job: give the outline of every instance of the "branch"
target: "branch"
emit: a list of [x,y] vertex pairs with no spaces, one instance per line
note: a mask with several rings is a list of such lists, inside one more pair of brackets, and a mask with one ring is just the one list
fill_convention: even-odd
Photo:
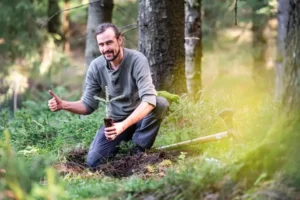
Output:
[[110,102],[120,99],[124,98],[126,96],[122,95],[120,96],[118,96],[111,99]]
[[52,18],[61,13],[65,11],[67,11],[78,8],[91,4],[96,2],[100,2],[103,0],[94,0],[94,1],[84,4],[70,8],[62,10],[60,10],[55,13],[50,17],[43,23],[42,23],[41,27],[47,26],[46,25]]
[[108,102],[104,99],[97,96],[94,96],[94,99],[98,100],[102,102],[106,103]]

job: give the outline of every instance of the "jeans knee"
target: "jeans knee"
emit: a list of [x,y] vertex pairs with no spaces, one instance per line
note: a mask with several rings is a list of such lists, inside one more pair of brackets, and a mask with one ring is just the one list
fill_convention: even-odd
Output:
[[107,159],[108,158],[102,155],[97,152],[89,152],[86,159],[86,163],[89,167],[94,168],[101,164],[105,163],[105,162]]
[[163,97],[157,97],[156,107],[155,109],[159,119],[163,119],[166,114],[167,111],[169,107],[169,102]]

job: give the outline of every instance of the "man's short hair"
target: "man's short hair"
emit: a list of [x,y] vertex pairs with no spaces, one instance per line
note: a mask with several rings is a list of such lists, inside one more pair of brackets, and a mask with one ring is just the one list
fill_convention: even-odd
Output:
[[112,28],[115,33],[116,38],[118,38],[122,35],[118,28],[113,24],[111,23],[103,23],[99,25],[98,25],[95,30],[95,35],[94,33],[95,38],[100,34],[107,30],[108,28]]

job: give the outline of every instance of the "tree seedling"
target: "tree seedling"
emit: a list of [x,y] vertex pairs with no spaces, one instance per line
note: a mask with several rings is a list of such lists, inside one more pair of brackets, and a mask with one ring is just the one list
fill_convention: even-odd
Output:
[[104,102],[105,104],[105,114],[104,123],[105,127],[109,127],[113,126],[114,121],[111,117],[111,102],[122,98],[124,97],[124,95],[118,96],[111,99],[109,99],[109,95],[107,86],[105,86],[105,99],[102,98],[97,96],[94,96],[94,99],[99,100],[97,101]]

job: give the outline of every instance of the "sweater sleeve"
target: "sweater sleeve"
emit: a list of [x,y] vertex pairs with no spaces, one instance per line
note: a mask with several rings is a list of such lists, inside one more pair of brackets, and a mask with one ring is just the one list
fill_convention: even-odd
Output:
[[99,95],[100,91],[101,93],[101,88],[97,81],[96,77],[96,69],[95,71],[96,66],[92,62],[89,67],[86,75],[85,84],[85,88],[83,96],[81,98],[86,108],[87,112],[87,114],[91,114],[92,112],[98,108],[99,102],[96,100],[94,98],[95,95]]
[[139,53],[134,63],[134,78],[135,78],[138,89],[139,96],[140,98],[143,102],[147,102],[155,106],[156,106],[156,96],[157,94],[155,88],[153,84],[148,61],[146,57],[141,53]]

